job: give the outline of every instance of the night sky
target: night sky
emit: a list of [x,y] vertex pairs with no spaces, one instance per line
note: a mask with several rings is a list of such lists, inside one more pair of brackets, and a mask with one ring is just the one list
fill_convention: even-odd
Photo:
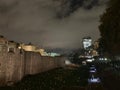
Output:
[[26,42],[24,43],[32,42],[32,43],[43,47],[56,48],[79,48],[81,44],[81,41],[84,36],[90,36],[95,40],[99,38],[100,37],[98,28],[100,15],[104,12],[106,5],[107,0],[0,0],[0,34],[4,36],[10,40],[13,40],[19,42]]

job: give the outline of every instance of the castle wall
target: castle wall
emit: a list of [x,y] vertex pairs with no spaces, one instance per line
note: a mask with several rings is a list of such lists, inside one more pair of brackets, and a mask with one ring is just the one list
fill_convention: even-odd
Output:
[[26,75],[31,74],[35,74],[47,71],[48,70],[55,68],[62,67],[64,66],[64,58],[62,57],[54,57],[40,56],[40,54],[39,53],[31,52],[24,52],[21,54],[19,49],[16,49],[15,52],[7,52],[7,47],[4,51],[0,52],[0,85],[3,85],[19,81],[20,80]]
[[25,74],[34,74],[42,72],[55,68],[60,67],[64,65],[64,59],[61,58],[63,57],[54,57],[44,56],[40,56],[40,54],[39,53],[29,52],[25,52],[25,64],[26,62],[25,69]]
[[24,54],[20,54],[18,49],[16,52],[17,53],[8,53],[10,52],[7,53],[6,62],[6,72],[5,70],[6,74],[6,82],[11,83],[11,82],[15,82],[19,80],[21,80],[24,75],[24,66],[25,68],[24,63]]
[[7,49],[8,48],[3,48],[3,50],[0,54],[0,84],[2,85],[6,83],[13,82],[20,80],[21,80],[21,79],[24,75],[24,71],[23,73],[24,69],[24,55],[20,54],[18,49],[16,52],[17,53],[12,52],[8,52]]
[[4,58],[8,55],[2,55],[4,54],[0,52],[0,81],[2,85],[4,84],[6,79],[5,80],[6,75],[5,77],[6,71],[5,73],[6,69],[6,58]]

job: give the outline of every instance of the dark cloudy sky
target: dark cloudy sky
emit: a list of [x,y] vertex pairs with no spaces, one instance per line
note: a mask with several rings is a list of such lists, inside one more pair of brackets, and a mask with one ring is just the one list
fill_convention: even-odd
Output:
[[103,12],[105,10],[106,2],[109,0],[0,0],[0,34],[4,35],[6,37],[11,40],[15,40],[15,41],[28,43],[29,42],[45,47],[58,48],[73,48],[80,47],[82,37],[87,36],[91,36],[94,40],[100,37],[98,28],[99,22],[99,17]]

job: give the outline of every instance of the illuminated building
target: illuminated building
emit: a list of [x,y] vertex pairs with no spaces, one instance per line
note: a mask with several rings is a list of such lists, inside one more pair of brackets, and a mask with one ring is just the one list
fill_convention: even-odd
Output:
[[36,47],[35,45],[29,44],[19,44],[21,45],[17,48],[22,49],[26,51],[29,51],[36,52],[40,53],[41,56],[48,56],[47,52],[44,51],[46,50]]
[[35,51],[35,52],[39,52],[41,55],[42,56],[48,56],[48,55],[47,51],[46,53],[44,49],[38,49],[36,50]]
[[97,51],[96,50],[92,50],[91,53],[93,56],[98,56],[99,55]]
[[21,54],[23,50],[24,51],[28,51],[33,52],[37,52],[42,56],[50,56],[51,57],[60,56],[60,54],[52,52],[48,53],[42,48],[40,48],[30,43],[28,44],[20,43],[22,44],[17,43],[13,41],[9,41],[5,38],[2,36],[0,36],[0,52],[10,52],[14,53],[18,50],[16,49],[19,49]]
[[94,49],[98,49],[99,47],[99,41],[95,41],[93,45],[94,45]]
[[92,45],[92,41],[91,37],[84,37],[82,42],[83,44],[83,48],[86,49],[90,48]]
[[59,56],[60,56],[60,54],[51,52],[52,53],[48,53],[48,55],[52,57]]
[[35,46],[31,44],[21,44],[19,47],[20,50],[21,48],[26,51],[35,51],[36,50],[36,46]]

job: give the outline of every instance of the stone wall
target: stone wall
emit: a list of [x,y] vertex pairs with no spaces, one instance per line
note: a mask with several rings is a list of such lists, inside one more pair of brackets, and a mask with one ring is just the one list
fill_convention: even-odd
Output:
[[6,52],[1,52],[0,55],[0,83],[1,87],[3,85],[10,84],[16,82],[20,80],[26,75],[31,74],[35,74],[43,72],[54,68],[63,67],[64,65],[64,58],[62,57],[54,57],[40,56],[40,54],[39,53],[31,52],[22,52],[21,54],[19,49],[16,49],[15,52],[7,52],[7,50],[4,51]]
[[14,82],[20,80],[21,80],[21,79],[24,75],[24,53],[23,55],[19,53],[19,50],[16,50],[15,54],[14,52],[7,52],[7,48],[5,51],[6,52],[1,52],[0,57],[0,84],[3,85],[9,82],[9,83]]
[[46,71],[54,68],[63,67],[65,63],[64,62],[64,58],[62,57],[54,57],[44,56],[40,56],[40,54],[39,53],[29,52],[25,52],[25,65],[26,63],[25,68],[25,74],[34,74]]

